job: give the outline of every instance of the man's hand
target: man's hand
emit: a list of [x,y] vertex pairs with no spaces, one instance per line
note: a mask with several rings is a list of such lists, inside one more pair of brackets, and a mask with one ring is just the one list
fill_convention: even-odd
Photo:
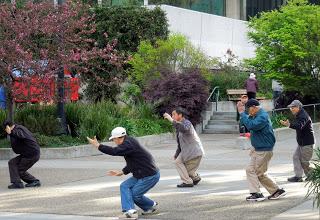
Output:
[[163,117],[171,122],[173,122],[173,120],[170,114],[166,113],[165,114],[164,112]]
[[95,147],[98,148],[100,145],[96,138],[96,137],[95,135],[93,139],[92,139],[88,137],[87,138],[88,142]]
[[12,130],[9,126],[8,124],[5,129],[6,133],[10,135],[12,131]]
[[245,105],[240,101],[238,101],[237,106],[238,111],[239,113],[243,113],[245,110]]
[[287,120],[283,121],[285,120],[280,120],[280,123],[284,126],[289,127],[290,125],[290,123],[288,119]]
[[112,170],[108,171],[107,175],[110,176],[122,176],[123,175],[123,171],[115,170]]

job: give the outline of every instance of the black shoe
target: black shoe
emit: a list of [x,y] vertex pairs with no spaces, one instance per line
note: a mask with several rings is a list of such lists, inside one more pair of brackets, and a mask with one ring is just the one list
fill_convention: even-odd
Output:
[[251,196],[247,197],[246,200],[248,201],[252,201],[256,202],[257,200],[257,202],[264,201],[265,199],[265,198],[262,193],[251,193]]
[[24,187],[23,183],[19,182],[21,183],[13,183],[7,187],[9,188],[7,189],[19,189],[24,188]]
[[191,183],[192,184],[182,183],[176,186],[179,188],[186,187],[192,187],[195,185]]
[[35,180],[37,181],[34,181],[25,185],[25,187],[40,187],[41,185],[40,181],[39,180]]
[[303,181],[302,177],[298,177],[294,176],[295,177],[291,177],[287,179],[289,182],[303,182]]
[[201,180],[201,178],[197,179],[199,180],[194,180],[193,183],[193,185],[197,185]]
[[271,195],[269,196],[268,197],[269,200],[276,200],[286,195],[287,194],[285,190],[281,189],[279,189]]

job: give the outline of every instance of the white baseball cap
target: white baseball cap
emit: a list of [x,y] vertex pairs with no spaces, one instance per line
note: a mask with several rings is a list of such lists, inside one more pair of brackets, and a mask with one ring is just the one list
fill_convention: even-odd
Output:
[[122,137],[126,135],[126,129],[122,127],[117,127],[113,129],[111,133],[111,137],[108,139],[111,140],[115,138]]

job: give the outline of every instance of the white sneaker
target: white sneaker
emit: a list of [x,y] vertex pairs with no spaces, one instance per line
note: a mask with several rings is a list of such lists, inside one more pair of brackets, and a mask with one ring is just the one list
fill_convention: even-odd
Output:
[[126,212],[124,212],[121,216],[120,214],[119,219],[138,219],[138,212],[135,210],[130,210]]
[[146,211],[142,211],[142,213],[140,214],[145,215],[152,215],[160,213],[159,212],[158,208],[158,204],[156,201],[155,203],[150,209]]

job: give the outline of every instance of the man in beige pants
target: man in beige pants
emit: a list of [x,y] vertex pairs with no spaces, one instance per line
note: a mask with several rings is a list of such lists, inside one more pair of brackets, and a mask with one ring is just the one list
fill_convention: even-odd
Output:
[[174,156],[174,160],[176,168],[179,174],[182,181],[183,182],[176,187],[192,187],[200,182],[201,178],[197,172],[204,152],[201,141],[194,128],[190,121],[185,118],[186,114],[185,110],[181,108],[176,108],[172,113],[172,117],[166,112],[163,117],[173,123],[174,127],[176,128],[177,136],[178,147],[176,152]]
[[271,122],[268,113],[261,108],[260,107],[260,103],[254,99],[250,99],[246,104],[247,110],[248,108],[249,115],[246,114],[244,105],[239,101],[237,106],[240,114],[241,121],[251,133],[251,143],[253,147],[250,152],[251,161],[246,170],[247,177],[250,193],[252,195],[246,198],[247,201],[261,201],[266,200],[260,190],[260,183],[270,194],[267,199],[274,200],[282,197],[287,193],[282,189],[280,189],[273,179],[270,178],[267,173],[269,163],[273,155],[273,148],[275,144],[275,138]]

